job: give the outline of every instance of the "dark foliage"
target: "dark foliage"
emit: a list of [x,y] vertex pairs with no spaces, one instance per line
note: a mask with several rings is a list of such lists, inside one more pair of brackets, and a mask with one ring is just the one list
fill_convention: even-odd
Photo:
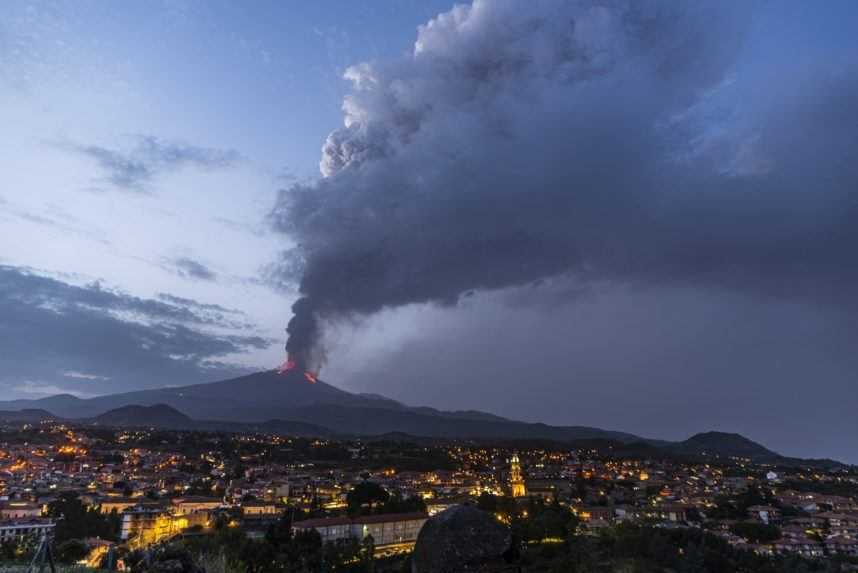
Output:
[[371,513],[375,505],[383,504],[390,499],[390,494],[381,486],[375,482],[364,481],[356,486],[348,493],[347,498],[348,509],[350,514],[357,514],[362,512],[365,508]]
[[62,563],[73,563],[86,557],[89,552],[89,548],[86,543],[79,539],[70,539],[58,544],[55,551],[56,559]]
[[733,524],[730,529],[734,534],[746,539],[752,543],[767,543],[781,538],[781,531],[777,526],[766,524],[746,521]]
[[96,508],[84,506],[76,493],[63,493],[57,500],[48,505],[48,515],[57,520],[55,531],[55,539],[58,544],[68,540],[95,537],[110,540],[117,540],[120,527],[120,517],[114,512],[107,515],[102,514]]

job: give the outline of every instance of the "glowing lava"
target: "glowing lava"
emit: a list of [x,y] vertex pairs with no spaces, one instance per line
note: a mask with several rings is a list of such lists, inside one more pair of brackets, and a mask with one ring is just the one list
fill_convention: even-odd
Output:
[[[297,368],[297,364],[293,359],[288,359],[278,370],[278,374],[285,375],[289,373]],[[317,376],[313,373],[306,370],[303,374],[304,377],[309,383],[314,384],[317,382]]]
[[285,374],[294,369],[298,365],[291,359],[289,359],[279,368],[278,373],[281,374]]

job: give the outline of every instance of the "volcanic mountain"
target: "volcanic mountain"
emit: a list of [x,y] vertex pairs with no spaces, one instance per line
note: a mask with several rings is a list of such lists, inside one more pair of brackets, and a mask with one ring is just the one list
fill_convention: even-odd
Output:
[[[517,421],[478,411],[443,411],[426,407],[411,407],[379,395],[350,393],[319,380],[313,382],[296,370],[284,374],[271,370],[219,382],[146,390],[81,399],[65,394],[40,399],[0,402],[0,421],[34,422],[57,417],[83,423],[110,426],[153,426],[165,428],[234,431],[261,431],[293,435],[335,435],[388,436],[405,435],[430,439],[467,438],[490,440],[545,440],[569,442],[593,441],[610,444],[645,457],[660,451],[663,455],[750,458],[760,462],[797,464],[811,461],[785,458],[740,435],[717,432],[698,434],[683,442],[652,440],[626,433],[581,426],[555,426]],[[814,465],[839,465],[829,460],[815,460]]]
[[91,418],[110,410],[132,405],[147,406],[162,404],[170,406],[194,419],[211,419],[246,422],[257,422],[275,418],[282,418],[285,410],[317,404],[332,404],[344,406],[375,406],[402,407],[397,402],[380,397],[352,394],[320,381],[314,384],[309,383],[300,373],[279,374],[275,369],[217,382],[121,393],[83,399],[65,394],[33,400],[18,400],[0,403],[0,408],[11,410],[26,408],[41,408],[64,418]]
[[272,370],[217,382],[123,393],[82,399],[61,395],[33,400],[18,400],[0,403],[2,410],[42,409],[65,419],[94,419],[106,412],[130,406],[166,405],[195,420],[213,420],[237,423],[260,423],[275,420],[301,422],[322,426],[336,433],[372,435],[401,432],[417,436],[450,437],[567,439],[603,438],[626,442],[641,440],[634,435],[580,426],[550,426],[543,424],[518,422],[482,412],[470,411],[442,411],[425,407],[411,407],[378,395],[348,393],[322,381],[311,383],[299,372],[291,372],[284,375]]

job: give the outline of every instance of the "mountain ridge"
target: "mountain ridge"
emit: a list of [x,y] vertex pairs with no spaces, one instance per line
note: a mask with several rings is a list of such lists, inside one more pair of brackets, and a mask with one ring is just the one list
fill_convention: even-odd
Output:
[[729,457],[745,457],[765,463],[790,460],[741,435],[722,432],[702,432],[680,442],[648,439],[629,433],[584,426],[559,426],[513,420],[476,410],[446,411],[428,407],[412,407],[376,394],[354,394],[321,381],[310,383],[299,373],[283,374],[270,370],[216,382],[120,393],[92,398],[79,398],[66,394],[37,399],[0,402],[0,415],[5,410],[8,417],[32,422],[53,417],[98,425],[160,427],[178,429],[241,431],[264,431],[324,436],[331,435],[375,436],[398,435],[433,438],[549,440],[561,442],[588,440],[607,440],[626,445],[643,444],[677,455]]
[[299,373],[282,374],[269,370],[232,379],[201,384],[128,392],[90,398],[69,400],[63,396],[0,403],[0,409],[40,408],[66,419],[87,419],[96,417],[108,411],[130,405],[147,406],[166,404],[195,420],[217,420],[222,422],[259,423],[269,420],[285,420],[314,424],[338,433],[353,434],[374,434],[398,431],[418,435],[445,437],[500,437],[522,435],[528,437],[569,439],[598,437],[626,442],[644,439],[633,434],[580,426],[555,426],[511,420],[487,413],[470,410],[448,412],[428,407],[410,407],[382,396],[366,394],[353,394],[321,381],[311,384]]

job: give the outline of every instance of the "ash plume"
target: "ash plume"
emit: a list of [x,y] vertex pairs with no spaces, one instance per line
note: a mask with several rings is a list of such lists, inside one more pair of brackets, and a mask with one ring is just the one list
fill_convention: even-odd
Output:
[[294,363],[294,367],[300,372],[310,372],[315,373],[319,371],[324,360],[323,348],[320,343],[321,331],[320,321],[312,302],[309,298],[300,298],[292,305],[293,317],[289,322],[287,328],[288,339],[286,349],[290,361]]
[[[354,88],[344,101],[345,126],[329,135],[322,149],[321,180],[283,190],[271,215],[274,227],[299,245],[284,255],[283,277],[294,271],[294,261],[301,260],[300,299],[289,327],[289,351],[307,360],[317,354],[323,321],[414,303],[454,304],[468,292],[511,288],[557,277],[628,282],[690,281],[770,295],[800,295],[806,280],[784,281],[803,272],[835,285],[844,257],[852,260],[858,233],[842,214],[857,180],[855,162],[847,160],[855,74],[813,84],[819,92],[808,98],[775,97],[759,104],[753,96],[768,79],[748,73],[741,52],[752,14],[748,4],[717,3],[599,2],[477,0],[470,6],[458,6],[421,27],[412,52],[394,61],[357,65],[345,73]],[[804,191],[814,171],[835,170],[839,177],[826,177],[825,199],[809,221]],[[809,133],[825,134],[808,171],[805,150],[795,144]],[[806,87],[798,73],[789,80]]]

